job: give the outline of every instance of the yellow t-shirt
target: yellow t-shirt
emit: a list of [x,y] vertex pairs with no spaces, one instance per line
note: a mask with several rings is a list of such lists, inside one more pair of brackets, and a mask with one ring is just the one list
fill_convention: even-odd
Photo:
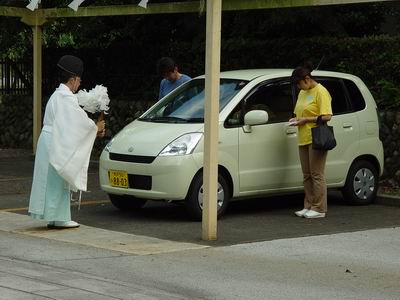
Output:
[[[317,84],[315,87],[309,90],[301,90],[298,96],[294,112],[298,118],[303,117],[313,117],[321,115],[332,115],[331,101],[331,97],[327,89],[320,84]],[[311,144],[312,143],[311,128],[316,127],[316,123],[311,122],[300,126],[298,126],[298,142],[299,146]]]

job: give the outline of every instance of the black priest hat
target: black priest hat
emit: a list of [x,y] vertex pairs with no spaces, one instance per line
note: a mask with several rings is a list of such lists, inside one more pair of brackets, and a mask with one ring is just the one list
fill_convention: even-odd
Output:
[[63,70],[74,75],[81,77],[83,73],[83,64],[82,60],[75,56],[71,55],[63,55],[59,60],[57,64],[58,67]]

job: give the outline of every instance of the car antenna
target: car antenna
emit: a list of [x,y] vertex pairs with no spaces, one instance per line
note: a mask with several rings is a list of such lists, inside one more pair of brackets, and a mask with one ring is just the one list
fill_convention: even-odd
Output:
[[324,60],[325,59],[325,55],[323,55],[323,56],[319,62],[316,68],[315,69],[315,70],[319,70],[319,68]]

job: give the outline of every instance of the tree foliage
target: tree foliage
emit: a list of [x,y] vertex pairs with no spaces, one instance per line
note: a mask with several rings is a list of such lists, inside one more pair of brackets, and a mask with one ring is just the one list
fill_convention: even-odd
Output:
[[[399,63],[399,57],[391,49],[390,36],[398,36],[399,30],[400,2],[387,3],[264,10],[253,10],[237,12],[224,12],[222,22],[222,69],[273,67],[295,67],[305,58],[313,58],[316,64],[323,55],[327,57],[324,67],[335,70],[352,72],[367,80],[371,87],[385,88],[389,85],[379,85],[377,80],[382,79],[395,85],[400,84],[399,74],[393,71]],[[52,69],[59,56],[68,53],[73,53],[83,58],[85,62],[86,75],[83,86],[89,88],[96,83],[107,83],[113,93],[136,94],[145,99],[155,99],[159,79],[156,73],[156,61],[162,56],[171,56],[176,58],[183,72],[193,76],[204,73],[205,29],[205,13],[149,15],[55,19],[45,24],[43,34],[44,64],[44,75],[47,81],[51,81],[54,73]],[[0,55],[16,60],[32,61],[32,33],[30,28],[14,18],[0,17],[0,25],[3,29],[0,33]],[[86,0],[81,6],[137,4],[140,0]],[[42,8],[66,7],[71,0],[42,0]],[[28,1],[16,0],[2,1],[0,5],[25,6]],[[171,2],[166,0],[150,0],[150,3],[163,2]],[[370,37],[369,42],[363,37]]]
[[[223,13],[223,38],[237,37],[239,39],[243,37],[256,39],[265,38],[289,37],[336,36],[362,36],[398,32],[400,28],[396,21],[400,16],[400,6],[397,2],[376,4],[314,7],[305,8],[262,10]],[[71,47],[76,48],[87,48],[92,47],[106,49],[114,42],[122,39],[141,43],[146,40],[147,31],[158,40],[163,37],[196,39],[195,34],[203,38],[204,34],[204,16],[199,18],[197,14],[173,15],[163,15],[78,18],[56,19],[44,26],[44,47],[49,48]],[[24,25],[14,18],[1,17],[0,24],[3,29],[0,35],[0,52],[12,58],[22,57],[30,52],[31,31]],[[137,4],[140,0],[86,0],[81,6]],[[45,8],[66,7],[71,0],[43,0],[41,5]],[[18,6],[22,7],[27,4],[27,0],[2,0],[0,5]],[[170,2],[165,0],[149,0],[153,3]]]

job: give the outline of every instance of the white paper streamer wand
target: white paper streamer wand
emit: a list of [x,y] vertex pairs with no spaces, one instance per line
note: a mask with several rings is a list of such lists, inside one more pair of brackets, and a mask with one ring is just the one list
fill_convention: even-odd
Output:
[[78,211],[80,211],[81,204],[82,192],[83,191],[79,191],[78,207]]
[[74,199],[73,195],[73,191],[70,190],[70,202],[72,203],[76,203],[77,201],[78,205],[78,211],[80,210],[81,204],[82,195],[82,191],[79,191],[79,197],[78,199]]
[[75,0],[71,2],[68,6],[69,7],[75,11],[75,13],[78,9],[78,7],[86,0]]
[[31,10],[32,11],[33,11],[38,8],[38,6],[41,1],[42,0],[31,0],[29,4],[25,7]]
[[139,4],[137,5],[144,8],[147,8],[148,0],[141,0]]

